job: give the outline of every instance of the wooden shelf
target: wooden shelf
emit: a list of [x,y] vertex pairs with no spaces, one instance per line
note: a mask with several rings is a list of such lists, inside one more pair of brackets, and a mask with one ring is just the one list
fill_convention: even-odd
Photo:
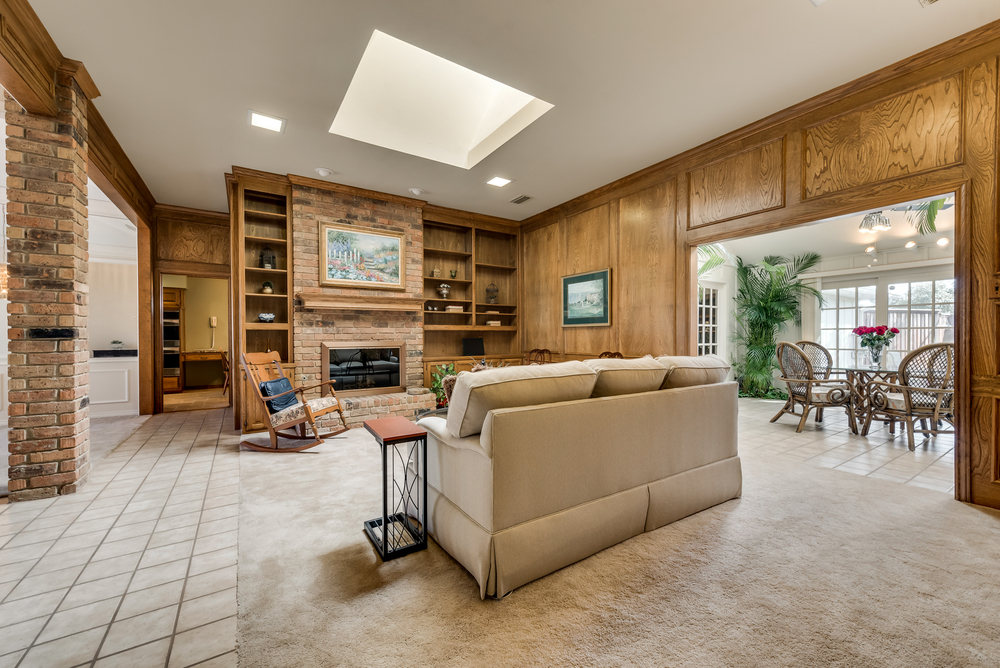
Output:
[[244,207],[244,213],[263,216],[270,217],[283,220],[287,218],[287,213],[282,213],[262,211],[255,210]]
[[475,325],[471,326],[459,325],[425,325],[423,329],[431,331],[508,331],[512,332],[518,329],[516,326],[497,326]]
[[[512,304],[483,304],[481,303],[477,305],[477,309],[495,309],[512,308],[516,308],[516,305]],[[483,312],[482,310],[478,312]]]
[[287,244],[287,240],[281,238],[261,237],[257,236],[245,235],[245,240],[264,242],[269,243],[274,243],[277,245],[278,241],[282,244]]
[[498,265],[482,263],[476,263],[476,267],[483,267],[485,268],[496,269],[514,271],[518,268],[515,266]]
[[454,283],[459,284],[471,284],[473,281],[454,278],[449,278],[435,277],[425,276],[424,279],[429,281]]
[[245,267],[245,271],[248,272],[271,273],[276,274],[286,274],[288,270],[284,269],[269,269],[253,267]]
[[471,312],[465,311],[446,311],[442,310],[438,311],[433,311],[425,310],[424,313],[426,314],[439,315],[437,314],[454,315],[459,315],[466,316],[471,315]]
[[467,304],[471,304],[472,302],[471,300],[449,299],[445,299],[436,298],[432,299],[427,299],[423,301],[430,303],[431,302],[458,303]]
[[273,293],[269,294],[263,293],[245,293],[245,297],[251,297],[274,298],[279,298],[284,299],[289,296],[285,294],[279,294]]
[[465,257],[467,258],[472,256],[472,253],[460,251],[455,251],[443,249],[431,248],[425,246],[423,251],[437,254],[454,256],[459,257]]
[[387,297],[354,297],[337,295],[315,294],[308,294],[298,293],[295,298],[301,300],[304,308],[315,311],[354,310],[383,311],[424,311],[424,300],[420,298],[404,297],[397,298]]
[[252,322],[247,322],[244,327],[248,330],[287,330],[291,327],[289,323],[274,323]]

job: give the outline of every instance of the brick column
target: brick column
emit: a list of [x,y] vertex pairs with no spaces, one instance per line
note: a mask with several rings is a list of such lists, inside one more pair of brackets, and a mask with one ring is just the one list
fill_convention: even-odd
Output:
[[89,468],[89,405],[87,319],[88,300],[87,137],[87,98],[71,76],[60,73],[57,79],[58,117],[52,118],[30,115],[12,97],[6,96],[9,295],[9,449],[10,499],[19,501],[72,493],[85,481]]

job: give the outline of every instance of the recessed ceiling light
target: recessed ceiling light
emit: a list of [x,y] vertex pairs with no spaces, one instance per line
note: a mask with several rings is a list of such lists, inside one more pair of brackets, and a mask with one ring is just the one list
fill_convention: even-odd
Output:
[[269,116],[252,110],[248,110],[248,124],[256,127],[280,133],[284,131],[286,122],[285,119]]
[[909,249],[914,247],[916,246],[916,242],[911,240],[912,241],[908,241],[905,245],[905,248]]
[[865,250],[866,253],[870,253],[875,251],[876,250],[875,246],[871,245],[872,246],[868,246]]
[[319,176],[324,178],[328,177],[333,174],[333,171],[327,168],[321,167],[314,170]]
[[425,192],[422,188],[416,187],[412,187],[414,188],[409,188],[409,192],[415,196],[420,196]]
[[492,185],[498,187],[502,187],[510,183],[511,181],[510,179],[506,179],[499,176],[496,176],[486,182],[487,184]]
[[945,246],[949,244],[949,239],[946,237],[942,237],[936,242],[938,246]]

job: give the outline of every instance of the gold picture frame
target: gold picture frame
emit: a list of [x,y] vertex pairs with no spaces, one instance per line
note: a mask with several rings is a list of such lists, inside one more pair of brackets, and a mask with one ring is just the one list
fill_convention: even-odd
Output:
[[405,290],[405,233],[331,223],[319,223],[319,281],[321,285],[335,287],[366,288],[384,290]]

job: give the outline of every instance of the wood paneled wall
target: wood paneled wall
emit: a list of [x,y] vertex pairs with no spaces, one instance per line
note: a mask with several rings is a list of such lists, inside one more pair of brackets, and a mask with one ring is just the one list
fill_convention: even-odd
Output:
[[[997,228],[998,67],[1000,63],[1000,25],[999,21],[610,184],[533,217],[522,224],[523,349],[547,348],[565,358],[594,356],[604,350],[617,350],[627,355],[694,354],[695,246],[773,230],[944,193],[957,194],[956,269],[960,302],[957,337],[959,426],[956,472],[956,498],[1000,508],[1000,247]],[[611,328],[561,328],[561,276],[603,268],[612,268],[613,322]]]
[[192,274],[203,273],[230,273],[230,214],[206,211],[166,205],[156,205],[154,209],[157,269],[164,273]]

